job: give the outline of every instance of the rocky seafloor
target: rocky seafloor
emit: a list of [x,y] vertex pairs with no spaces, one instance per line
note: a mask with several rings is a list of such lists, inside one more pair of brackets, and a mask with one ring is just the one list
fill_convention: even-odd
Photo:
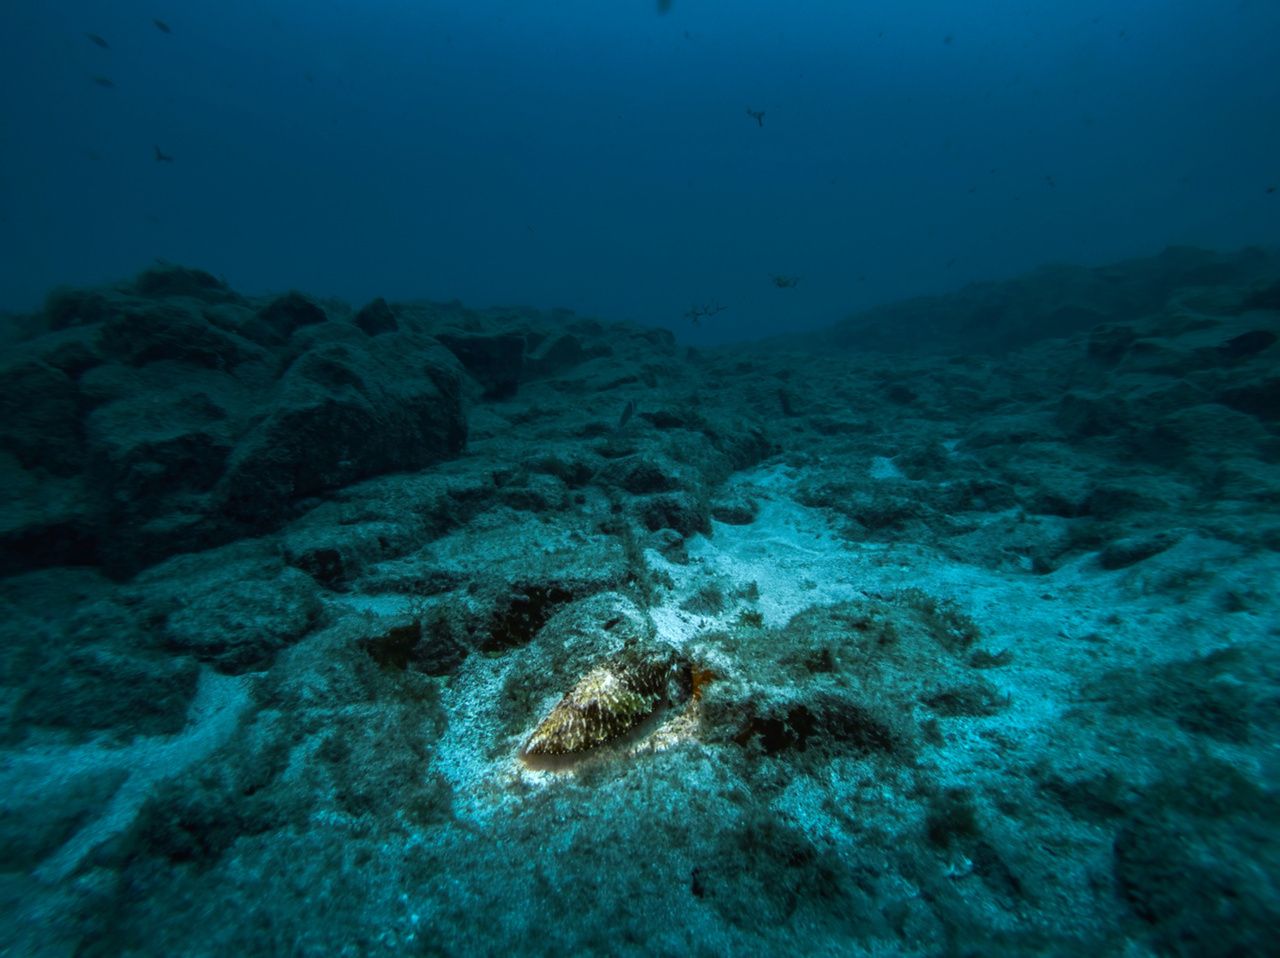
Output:
[[668,332],[554,312],[376,301],[358,309],[301,295],[247,298],[202,271],[162,265],[116,287],[55,291],[42,312],[5,320],[0,387],[0,953],[7,955],[837,955],[1258,955],[1272,950],[1280,920],[1280,255],[1177,250],[1097,269],[1062,267],[872,311],[818,333],[714,350],[685,350]]

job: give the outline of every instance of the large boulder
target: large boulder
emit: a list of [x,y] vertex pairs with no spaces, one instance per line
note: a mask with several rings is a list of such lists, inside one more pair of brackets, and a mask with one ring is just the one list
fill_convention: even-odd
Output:
[[389,332],[393,332],[399,330],[399,324],[390,306],[383,297],[378,297],[369,303],[358,312],[355,318],[355,324],[369,336],[374,336]]
[[78,387],[74,380],[63,371],[36,360],[21,360],[0,368],[0,450],[13,454],[24,466],[45,468],[56,474],[72,474],[83,464]]
[[264,346],[275,346],[284,344],[297,330],[307,326],[325,322],[328,318],[323,309],[300,293],[291,292],[273,300],[261,309],[252,320],[243,326],[243,334]]
[[163,263],[146,270],[137,277],[133,284],[133,291],[139,295],[155,298],[182,297],[213,303],[240,302],[242,298],[229,288],[224,281],[203,270]]
[[346,343],[329,343],[305,353],[285,372],[270,412],[239,442],[217,491],[221,507],[229,517],[252,528],[276,525],[288,503],[386,472],[419,469],[460,452],[465,442],[466,430],[458,372],[442,349],[430,350],[399,334],[387,334],[364,348]]
[[210,580],[203,588],[196,588],[176,603],[164,620],[163,634],[166,643],[172,650],[187,654],[224,672],[235,673],[268,667],[281,649],[297,641],[315,625],[322,611],[314,581],[302,571],[284,567],[272,575],[267,570],[256,570],[256,575],[247,574],[235,581]]
[[99,544],[99,560],[115,574],[126,575],[173,552],[208,546],[226,538],[222,523],[215,514],[209,492],[222,475],[235,441],[225,411],[204,393],[191,387],[175,388],[167,402],[157,402],[155,393],[142,393],[103,405],[86,417],[91,452],[90,483],[103,494],[103,526],[110,531]]
[[229,369],[246,360],[263,357],[262,351],[241,337],[212,325],[197,311],[179,302],[144,303],[122,309],[102,325],[99,343],[103,354],[129,365],[138,365],[163,360],[172,360],[214,369]]
[[114,577],[126,577],[177,552],[202,549],[278,527],[295,514],[298,501],[385,473],[420,469],[461,451],[466,434],[460,361],[421,329],[398,331],[384,320],[368,321],[376,337],[336,306],[332,314],[297,292],[255,303],[245,300],[204,271],[163,266],[110,290],[56,292],[0,368],[0,476],[21,495],[0,507],[0,569],[20,569],[67,562],[97,564]]
[[515,395],[523,372],[525,345],[525,336],[516,332],[482,333],[458,332],[438,332],[437,337],[483,388],[485,399],[503,399]]
[[0,483],[9,493],[0,497],[0,576],[55,564],[83,565],[94,563],[97,554],[102,505],[79,478],[42,475],[26,469],[11,455],[0,452]]

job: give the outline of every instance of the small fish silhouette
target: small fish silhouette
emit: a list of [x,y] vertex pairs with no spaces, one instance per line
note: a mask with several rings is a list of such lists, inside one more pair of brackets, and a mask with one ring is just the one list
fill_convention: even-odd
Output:
[[92,81],[97,85],[103,88],[110,89],[115,88],[115,82],[108,77],[99,75],[92,76]]
[[152,23],[160,32],[167,34],[171,34],[172,32],[171,28],[166,22],[156,18],[153,18]]
[[756,120],[758,126],[763,127],[763,119],[766,111],[757,111],[747,108],[746,112],[748,116]]
[[695,326],[700,326],[701,319],[714,316],[728,308],[716,302],[709,305],[693,305],[684,315]]
[[100,35],[93,33],[86,33],[85,37],[100,48],[109,50],[111,45]]
[[171,163],[175,162],[173,156],[163,152],[158,145],[154,145],[153,148],[156,162]]
[[625,427],[635,412],[636,406],[635,402],[632,398],[626,404],[621,414],[615,429],[615,433],[620,433]]

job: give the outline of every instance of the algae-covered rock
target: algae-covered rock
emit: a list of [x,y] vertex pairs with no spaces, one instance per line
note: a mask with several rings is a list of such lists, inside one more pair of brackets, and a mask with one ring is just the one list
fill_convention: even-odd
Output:
[[266,415],[237,445],[217,492],[221,506],[231,517],[256,528],[276,523],[289,502],[385,472],[420,468],[458,453],[464,445],[466,432],[457,375],[439,356],[427,354],[390,334],[365,350],[350,344],[331,344],[313,349],[294,362],[281,381],[277,400]]
[[145,270],[133,281],[133,289],[138,295],[158,298],[183,297],[214,303],[237,302],[242,299],[230,289],[226,282],[203,270],[166,263],[162,263]]
[[280,651],[304,637],[320,622],[322,607],[317,584],[308,574],[286,565],[271,544],[260,540],[244,541],[168,559],[141,572],[123,589],[138,620],[145,622],[154,644],[172,654],[189,655],[228,674],[268,668]]
[[323,323],[328,319],[325,311],[310,299],[298,292],[292,291],[269,302],[258,311],[254,320],[244,326],[245,335],[257,342],[271,347],[286,343],[294,333],[306,326]]
[[229,369],[246,360],[261,359],[263,355],[258,347],[235,334],[221,329],[205,320],[197,310],[179,302],[126,304],[100,327],[99,344],[103,354],[131,366],[166,360],[214,369]]
[[805,765],[842,754],[881,755],[898,763],[910,763],[927,738],[922,729],[925,720],[992,715],[1008,704],[967,660],[967,651],[979,638],[976,625],[954,606],[912,589],[900,593],[805,610],[763,638],[748,630],[709,634],[705,651],[692,653],[723,662],[726,652],[733,662],[707,689],[703,710],[704,733],[713,740],[733,742],[766,755],[809,753]]
[[398,330],[399,326],[393,311],[384,298],[378,297],[362,308],[355,317],[355,324],[367,334],[373,336]]
[[181,729],[196,689],[197,665],[189,658],[133,649],[116,644],[104,643],[67,649],[40,664],[40,672],[30,677],[15,716],[18,724],[68,730],[79,733],[110,729],[121,734],[171,734]]
[[74,742],[105,731],[115,741],[142,735],[168,735],[182,729],[196,690],[197,666],[191,659],[162,650],[133,604],[118,595],[110,581],[86,569],[47,569],[1,580],[0,686],[6,689],[11,708],[4,715],[9,736],[23,740],[35,730]]
[[0,481],[11,495],[0,499],[0,573],[9,574],[58,564],[91,565],[98,559],[99,529],[103,510],[101,500],[80,478],[43,476],[24,468],[10,455],[0,452]]
[[128,774],[125,770],[109,766],[91,767],[83,769],[69,768],[59,777],[54,788],[49,781],[29,782],[7,782],[8,787],[0,798],[0,872],[30,870],[53,853],[88,822],[99,817]]
[[76,383],[66,372],[36,360],[22,360],[0,367],[0,450],[13,454],[25,467],[41,467],[60,475],[71,475],[83,467],[85,456],[81,423],[80,396]]
[[466,370],[481,384],[486,398],[494,399],[507,398],[515,394],[521,378],[524,360],[525,338],[522,334],[508,332],[489,334],[454,332],[437,333],[439,341],[456,356]]

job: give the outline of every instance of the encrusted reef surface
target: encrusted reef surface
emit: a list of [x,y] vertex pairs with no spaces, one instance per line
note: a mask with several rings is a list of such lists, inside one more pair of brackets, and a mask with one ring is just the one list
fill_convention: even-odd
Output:
[[819,335],[699,353],[680,348],[670,333],[554,312],[376,301],[358,310],[295,293],[251,300],[201,271],[164,265],[110,289],[56,291],[41,314],[7,319],[0,390],[0,461],[5,487],[0,547],[0,953],[17,955],[934,954],[1264,954],[1280,921],[1280,650],[1280,267],[1272,254],[1177,251],[1097,270],[1058,269],[877,312]]

